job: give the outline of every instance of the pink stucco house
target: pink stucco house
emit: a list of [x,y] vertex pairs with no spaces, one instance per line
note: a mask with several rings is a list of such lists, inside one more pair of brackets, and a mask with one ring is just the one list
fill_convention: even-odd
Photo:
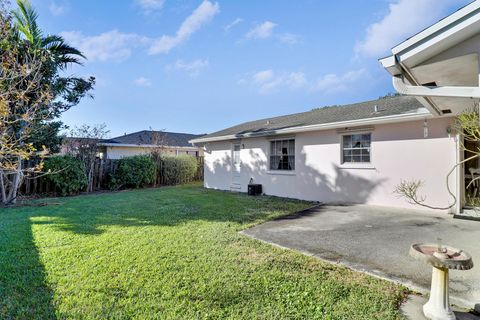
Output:
[[429,199],[441,205],[448,205],[452,200],[445,187],[445,175],[455,165],[457,142],[450,130],[454,117],[434,119],[428,110],[413,97],[400,96],[349,105],[320,108],[308,112],[248,122],[196,139],[195,143],[204,143],[205,167],[205,187],[210,188],[246,192],[250,180],[262,186],[263,192],[270,195],[325,202],[362,203],[393,206],[408,206],[404,199],[398,198],[393,192],[401,179],[417,178],[425,181]]
[[[190,142],[205,146],[205,187],[226,190],[246,192],[249,182],[261,184],[264,194],[325,202],[360,203],[400,207],[414,207],[404,199],[393,192],[401,180],[417,179],[425,182],[422,191],[429,203],[439,207],[452,207],[446,211],[459,213],[464,206],[465,182],[470,176],[469,170],[480,168],[478,161],[465,165],[455,166],[465,158],[461,148],[462,138],[453,129],[456,115],[478,104],[480,96],[479,80],[480,74],[480,1],[475,1],[393,48],[391,55],[380,60],[382,66],[391,74],[394,88],[403,95],[354,104],[316,109],[302,113],[248,122],[195,139]],[[448,189],[446,176],[453,169],[448,177]]]

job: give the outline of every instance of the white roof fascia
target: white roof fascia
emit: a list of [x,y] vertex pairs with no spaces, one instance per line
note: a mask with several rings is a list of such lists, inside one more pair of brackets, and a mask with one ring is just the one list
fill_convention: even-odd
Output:
[[448,27],[476,11],[476,10],[480,9],[480,1],[474,1],[434,24],[413,36],[396,46],[392,49],[392,53],[396,54],[409,48],[410,47],[415,45],[419,42],[424,40],[429,37],[433,36],[437,33],[441,32],[444,28]]
[[170,146],[153,145],[149,144],[131,144],[111,143],[99,143],[99,146],[112,147],[121,147],[142,148],[160,148],[171,149],[192,150],[197,150],[198,148],[194,146],[190,147]]
[[454,13],[408,39],[392,49],[393,55],[383,58],[379,60],[383,67],[387,69],[390,73],[394,75],[399,73],[395,65],[396,64],[395,57],[404,63],[406,59],[416,56],[417,63],[428,59],[446,49],[472,36],[478,32],[480,25],[480,1],[477,0],[460,9]]
[[405,114],[380,117],[355,120],[335,122],[331,123],[311,125],[307,126],[300,126],[276,130],[267,131],[263,133],[257,134],[229,135],[206,138],[191,139],[188,143],[203,143],[208,142],[221,141],[244,138],[249,138],[267,136],[314,131],[319,131],[323,130],[345,128],[345,127],[366,125],[383,124],[412,121],[417,120],[422,120],[426,118],[431,118],[434,116],[426,109],[419,109],[419,111]]

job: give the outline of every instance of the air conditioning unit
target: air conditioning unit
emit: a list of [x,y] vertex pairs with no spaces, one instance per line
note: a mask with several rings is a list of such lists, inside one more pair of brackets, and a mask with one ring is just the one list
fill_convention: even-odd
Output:
[[248,187],[248,195],[255,196],[261,195],[262,193],[262,185],[260,184],[249,184]]

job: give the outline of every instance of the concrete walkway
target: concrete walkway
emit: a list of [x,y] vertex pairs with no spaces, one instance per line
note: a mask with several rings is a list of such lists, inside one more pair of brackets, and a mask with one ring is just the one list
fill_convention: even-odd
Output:
[[[423,296],[414,295],[410,295],[405,303],[401,306],[401,312],[405,317],[406,319],[417,320],[428,320],[424,315],[422,310],[424,304],[429,300]],[[468,310],[464,310],[460,308],[454,306],[452,309],[454,312],[457,320],[480,320],[478,313],[472,312],[468,312]]]
[[362,205],[340,206],[329,206],[325,205],[260,225],[244,231],[246,235],[280,246],[289,248],[383,278],[399,282],[416,291],[423,293],[429,292],[431,268],[409,257],[408,252],[411,244],[424,242],[436,243],[438,237],[443,238],[442,243],[468,251],[478,266],[468,271],[451,271],[450,276],[451,299],[453,303],[463,307],[473,308],[475,304],[480,303],[480,222],[454,219],[450,215],[419,211]]

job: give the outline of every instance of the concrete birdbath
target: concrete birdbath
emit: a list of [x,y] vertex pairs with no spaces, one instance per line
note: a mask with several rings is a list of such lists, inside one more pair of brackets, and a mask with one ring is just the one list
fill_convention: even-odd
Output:
[[451,309],[449,301],[449,269],[466,270],[473,268],[473,262],[471,256],[465,251],[440,244],[440,238],[438,244],[413,244],[410,249],[410,255],[416,259],[433,266],[431,288],[430,297],[428,301],[423,307],[423,312],[426,317],[433,320],[452,320],[457,319]]

